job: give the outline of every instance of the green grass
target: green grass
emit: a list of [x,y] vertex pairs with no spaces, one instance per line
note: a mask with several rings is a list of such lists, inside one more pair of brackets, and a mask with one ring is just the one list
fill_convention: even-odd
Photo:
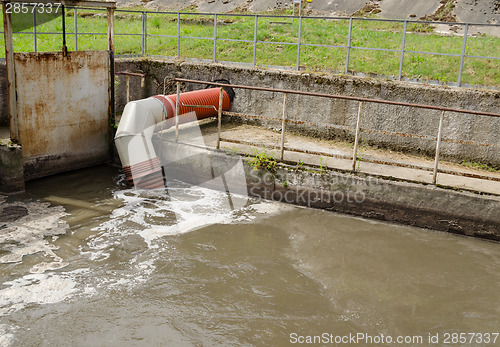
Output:
[[[350,50],[349,71],[393,77],[398,76],[403,27],[403,23],[360,20],[354,20],[351,43],[352,47],[392,49],[398,52],[372,51],[354,48]],[[300,68],[309,71],[323,71],[344,72],[348,45],[349,20],[315,19],[304,18],[302,22]],[[295,67],[299,32],[299,19],[271,18],[259,16],[258,21],[257,40],[273,43],[257,43],[256,64]],[[217,30],[217,60],[253,63],[254,17],[234,15],[218,15]],[[181,39],[180,58],[213,59],[214,16],[181,13],[180,36],[210,38],[206,40],[187,38]],[[457,82],[461,58],[406,52],[403,61],[403,77],[450,82]],[[177,56],[177,14],[147,13],[147,35],[147,52],[152,55]],[[461,54],[463,39],[460,35],[443,36],[432,32],[432,27],[426,24],[409,23],[405,49],[411,51]],[[142,37],[121,34],[140,34],[142,30],[141,13],[116,12],[115,23],[115,54],[142,54]],[[462,82],[467,83],[500,87],[500,60],[488,59],[466,58],[464,64]],[[500,57],[500,38],[484,36],[468,36],[466,55]],[[102,11],[78,10],[78,32],[106,32],[106,19]],[[78,34],[78,50],[105,49],[107,44],[106,35],[86,35]],[[38,35],[38,51],[60,51],[62,44],[61,35]],[[15,51],[34,51],[33,34],[16,34],[14,38]],[[74,49],[74,12],[70,11],[66,14],[67,41],[68,49]],[[38,26],[37,31],[62,32],[61,17]],[[246,40],[252,42],[229,42],[221,39]],[[308,46],[320,44],[342,47],[322,47]],[[4,50],[0,49],[0,55],[4,57]],[[161,37],[153,35],[165,35],[173,37]],[[28,33],[33,29],[27,29],[23,31]]]

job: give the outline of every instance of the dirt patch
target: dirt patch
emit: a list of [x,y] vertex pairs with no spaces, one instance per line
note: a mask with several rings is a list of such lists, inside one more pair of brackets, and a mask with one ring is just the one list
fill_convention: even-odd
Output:
[[353,16],[358,17],[363,17],[373,15],[381,12],[380,5],[378,1],[374,2],[371,2],[367,3],[364,7],[354,13]]
[[435,13],[421,17],[421,20],[433,21],[452,22],[457,22],[457,18],[453,11],[455,7],[457,0],[441,0],[441,4]]

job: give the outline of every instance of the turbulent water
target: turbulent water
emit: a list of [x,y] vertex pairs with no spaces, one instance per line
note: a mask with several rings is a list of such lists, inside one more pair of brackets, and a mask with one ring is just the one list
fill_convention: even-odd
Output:
[[[489,345],[500,328],[500,244],[419,229],[387,224],[265,201],[240,199],[239,209],[228,208],[226,193],[171,183],[169,190],[143,191],[127,189],[118,170],[104,166],[29,182],[26,194],[0,198],[0,346],[112,346],[159,345],[186,346],[285,345],[308,341],[326,345],[350,336],[422,337],[422,345],[430,345],[429,338],[437,336],[441,345],[455,333],[478,333],[467,337],[469,345]],[[486,344],[486,334],[490,334],[490,343]],[[378,345],[391,345],[385,340]]]

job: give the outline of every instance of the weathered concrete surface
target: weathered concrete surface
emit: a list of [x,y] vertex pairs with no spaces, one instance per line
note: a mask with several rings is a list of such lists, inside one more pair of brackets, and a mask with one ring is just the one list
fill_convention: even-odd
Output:
[[26,180],[101,163],[109,159],[108,115],[109,99],[109,54],[105,51],[89,51],[85,52],[69,52],[66,59],[61,53],[15,53],[16,69],[19,135],[19,141],[23,149],[24,172]]
[[479,23],[500,24],[500,2],[497,0],[457,0],[455,5],[454,12],[457,16],[460,21],[465,22]]
[[368,0],[331,0],[329,1],[314,1],[308,4],[307,3],[307,8],[312,10],[317,11],[325,12],[337,15],[345,15],[350,16],[365,6],[366,3],[368,3]]
[[[117,61],[116,67],[117,71],[142,71],[146,73],[146,90],[140,92],[144,95],[158,94],[157,87],[165,77],[173,78],[178,77],[208,81],[223,78],[235,84],[365,97],[370,98],[492,112],[500,114],[500,91],[486,91],[461,88],[457,89],[435,86],[417,85],[394,81],[385,81],[349,76],[324,75],[229,66],[217,64],[200,64],[176,61],[123,59]],[[443,142],[441,152],[443,158],[459,161],[465,160],[490,164],[500,168],[499,136],[500,130],[500,118],[496,118],[446,113],[442,137],[447,138],[492,144],[496,146],[480,146]],[[294,120],[348,126],[352,130],[340,130],[308,125],[290,125],[287,129],[300,133],[325,139],[352,140],[357,117],[358,102],[289,95],[288,100],[287,117]],[[363,109],[362,128],[431,136],[437,136],[440,111],[416,109],[378,104],[364,104]],[[277,118],[281,118],[283,95],[278,93],[237,90],[231,111]],[[435,140],[363,133],[363,137],[370,145],[434,156]],[[280,122],[263,122],[264,125],[274,128],[280,128]],[[131,89],[139,94],[138,81],[131,81]],[[185,85],[183,89],[188,90],[203,88],[201,85]],[[122,99],[118,99],[117,112],[121,112],[124,106]],[[175,85],[171,84],[166,93],[175,93]]]
[[[497,24],[500,24],[500,2],[497,0],[457,0],[456,5],[453,12],[457,17],[460,22]],[[500,37],[500,27],[471,26],[469,29],[469,34],[486,34]]]
[[380,2],[380,8],[381,10],[380,17],[385,18],[403,19],[408,18],[411,16],[416,19],[435,12],[440,5],[440,0],[428,0],[424,1],[406,0],[384,0]]
[[0,62],[0,127],[5,126],[9,126],[9,118],[8,101],[7,88],[6,65],[5,61]]
[[456,191],[425,185],[385,180],[363,175],[341,173],[327,170],[312,170],[305,166],[300,167],[278,164],[275,170],[270,171],[253,166],[248,159],[171,142],[162,153],[170,153],[173,157],[165,172],[174,171],[175,178],[183,178],[191,184],[201,185],[225,174],[225,182],[239,182],[232,169],[241,158],[244,164],[246,187],[221,187],[227,191],[244,190],[240,192],[256,197],[327,210],[380,220],[500,241],[500,198],[496,196],[482,195]]
[[5,193],[24,191],[24,175],[22,153],[21,145],[10,143],[10,139],[0,139],[0,192]]

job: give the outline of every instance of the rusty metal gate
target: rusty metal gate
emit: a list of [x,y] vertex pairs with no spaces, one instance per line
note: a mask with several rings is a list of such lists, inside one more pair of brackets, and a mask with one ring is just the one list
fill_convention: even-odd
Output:
[[108,9],[108,50],[67,52],[64,33],[61,52],[44,52],[14,53],[13,48],[11,19],[4,2],[3,6],[9,100],[10,131],[12,140],[21,145],[25,180],[102,163],[110,159],[110,123],[113,119],[114,107],[114,57],[113,18],[114,2],[83,1],[77,2],[62,1],[63,5],[71,6],[104,7]]

